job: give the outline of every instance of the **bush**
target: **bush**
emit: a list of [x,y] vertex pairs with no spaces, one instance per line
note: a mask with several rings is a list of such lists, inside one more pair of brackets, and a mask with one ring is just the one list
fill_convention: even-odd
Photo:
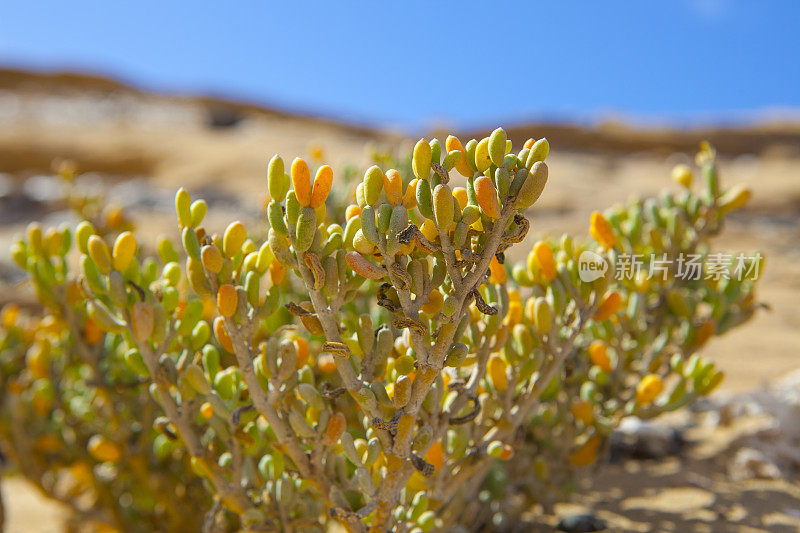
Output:
[[[11,303],[0,311],[0,448],[16,468],[43,493],[72,507],[78,520],[95,524],[113,524],[126,531],[198,531],[212,500],[199,479],[186,475],[189,455],[158,427],[163,426],[159,407],[146,392],[147,381],[132,372],[124,362],[125,345],[121,337],[105,334],[96,322],[87,317],[80,276],[70,272],[68,259],[75,242],[70,229],[64,226],[43,232],[37,223],[29,225],[26,246],[34,259],[27,264],[42,310],[25,310]],[[105,204],[103,198],[72,187],[75,169],[65,161],[56,167],[68,188],[65,201],[104,238],[112,238],[133,226],[119,208]]]
[[[709,240],[721,231],[726,216],[745,201],[748,193],[736,186],[720,197],[713,152],[708,146],[697,157],[703,169],[704,186],[698,194],[691,194],[691,175],[688,167],[678,166],[673,174],[684,190],[616,207],[592,216],[590,232],[606,251],[611,271],[617,273],[592,320],[571,329],[570,324],[583,319],[562,309],[554,314],[555,329],[576,335],[570,349],[559,353],[570,339],[561,337],[556,349],[545,339],[534,349],[543,351],[537,357],[555,362],[552,379],[542,392],[523,431],[516,433],[517,459],[507,468],[495,463],[484,486],[493,505],[481,508],[483,521],[506,522],[535,503],[549,505],[564,498],[573,488],[575,475],[601,453],[609,435],[624,417],[652,418],[680,408],[713,391],[724,377],[712,362],[700,358],[697,352],[715,335],[719,335],[749,319],[755,310],[754,287],[761,266],[759,254],[728,256],[712,252]],[[536,243],[525,265],[516,265],[512,275],[520,286],[532,286],[533,294],[554,302],[570,299],[557,296],[546,277],[541,258],[553,255],[559,265],[597,247],[591,242],[578,246],[566,234],[558,242]],[[512,312],[505,318],[513,340],[504,344],[503,355],[517,369],[531,345],[526,332],[536,331],[536,314],[529,299],[517,324]],[[570,278],[573,287],[580,287],[573,268],[558,273],[558,280]],[[704,267],[695,273],[678,271],[693,263]],[[609,315],[608,303],[616,301],[615,312]],[[643,261],[637,274],[633,257]],[[671,265],[668,271],[660,272],[660,265]],[[519,471],[535,474],[520,476]]]
[[[207,504],[193,489],[201,478],[214,500],[206,526],[227,529],[235,516],[243,527],[319,531],[333,518],[351,530],[429,530],[507,521],[534,501],[548,502],[565,492],[575,469],[595,461],[612,429],[626,416],[650,417],[680,407],[716,388],[723,375],[693,353],[710,338],[752,315],[754,276],[684,279],[671,267],[663,279],[615,279],[627,256],[654,253],[676,261],[682,253],[711,258],[708,242],[729,212],[745,203],[749,192],[736,188],[720,192],[712,150],[706,146],[699,157],[706,181],[704,192],[692,194],[689,168],[675,171],[685,191],[591,216],[591,239],[536,243],[525,263],[507,265],[505,251],[524,240],[530,226],[525,214],[542,193],[548,178],[546,139],[531,140],[515,155],[501,128],[464,146],[454,137],[415,144],[407,175],[370,166],[355,191],[356,203],[345,207],[345,226],[328,222],[326,200],[333,184],[333,169],[322,165],[312,181],[309,166],[298,157],[287,170],[277,155],[268,164],[267,236],[259,238],[234,221],[219,235],[202,227],[207,205],[181,189],[175,197],[182,246],[160,240],[157,258],[144,253],[130,230],[100,235],[91,222],[44,234],[35,224],[13,250],[14,259],[30,276],[45,312],[27,320],[10,307],[4,314],[0,379],[4,381],[2,437],[18,453],[31,438],[53,442],[17,465],[29,478],[53,479],[62,465],[80,462],[89,474],[107,520],[123,530],[139,514],[166,530],[164,512],[195,521],[202,513],[149,504],[164,501],[161,491],[181,486],[190,510]],[[581,269],[604,261],[608,268],[594,280],[582,281]],[[80,269],[72,273],[68,255],[75,241]],[[466,187],[452,187],[452,170],[465,177]],[[479,510],[472,503],[479,497],[492,503]]]

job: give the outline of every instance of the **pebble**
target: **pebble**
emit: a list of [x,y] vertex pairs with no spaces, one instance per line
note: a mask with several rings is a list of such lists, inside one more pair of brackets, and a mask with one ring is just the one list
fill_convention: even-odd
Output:
[[678,454],[684,449],[685,441],[682,433],[679,429],[662,424],[644,421],[634,416],[623,420],[619,427],[612,434],[610,440],[610,449],[611,461],[618,461],[629,458],[642,459],[659,459],[669,456]]
[[559,521],[556,527],[557,531],[562,531],[570,533],[583,533],[601,531],[605,530],[607,526],[606,522],[600,518],[592,514],[586,513],[563,516]]

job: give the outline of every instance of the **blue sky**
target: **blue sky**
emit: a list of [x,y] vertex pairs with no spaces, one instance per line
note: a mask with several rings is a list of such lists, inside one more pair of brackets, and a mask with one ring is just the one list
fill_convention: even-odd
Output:
[[221,95],[357,121],[412,128],[434,124],[469,125],[548,118],[588,121],[613,115],[679,123],[745,120],[761,112],[800,107],[800,2],[760,0],[672,0],[508,2],[434,1],[273,3],[247,0],[223,2],[149,0],[102,2],[50,0],[40,2],[4,0],[0,17],[0,65],[82,69],[113,75],[150,89]]

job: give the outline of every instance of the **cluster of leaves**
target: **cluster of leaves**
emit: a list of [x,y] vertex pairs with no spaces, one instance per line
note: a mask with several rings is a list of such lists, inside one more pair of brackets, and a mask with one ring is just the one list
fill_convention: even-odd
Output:
[[[0,447],[14,466],[45,494],[70,506],[83,523],[92,523],[107,530],[111,525],[126,531],[196,531],[202,528],[203,518],[212,501],[201,480],[187,475],[188,453],[156,428],[162,422],[160,408],[145,391],[147,385],[125,362],[127,346],[123,338],[105,333],[89,315],[79,276],[69,270],[75,239],[67,225],[44,231],[37,222],[29,225],[25,246],[14,245],[13,255],[19,266],[28,272],[42,309],[26,310],[13,303],[0,311]],[[64,161],[55,168],[67,187],[66,202],[103,237],[112,239],[133,227],[120,208],[106,206],[95,194],[86,194],[74,186],[75,168]]]
[[[708,337],[746,319],[752,312],[752,280],[739,283],[684,282],[673,275],[662,281],[617,281],[610,270],[592,283],[580,281],[580,253],[594,249],[613,266],[621,253],[707,251],[707,239],[718,230],[726,213],[746,202],[747,191],[719,192],[712,152],[705,149],[702,163],[709,185],[703,197],[690,192],[592,216],[590,231],[595,241],[538,242],[524,265],[505,265],[505,250],[524,240],[530,225],[524,213],[540,197],[548,178],[546,139],[529,140],[517,154],[501,128],[488,137],[463,144],[456,138],[417,142],[410,163],[411,175],[370,166],[355,191],[355,203],[344,208],[345,226],[328,222],[326,201],[334,181],[332,168],[322,165],[313,178],[306,162],[295,158],[288,172],[278,155],[268,162],[268,233],[261,240],[234,221],[219,235],[202,227],[207,205],[181,189],[175,197],[182,253],[167,239],[159,242],[157,259],[145,256],[131,231],[105,236],[86,220],[74,231],[81,269],[71,274],[64,259],[73,240],[66,230],[44,237],[35,225],[12,252],[17,263],[29,273],[47,313],[27,331],[14,316],[5,321],[3,360],[16,361],[0,378],[15,383],[4,401],[33,406],[38,389],[49,387],[52,401],[30,415],[49,428],[55,441],[88,463],[98,480],[106,468],[133,475],[129,453],[148,456],[143,472],[165,467],[186,487],[199,476],[214,497],[211,518],[235,515],[244,527],[317,531],[333,518],[354,531],[427,531],[475,521],[469,503],[486,494],[503,514],[515,512],[504,493],[520,491],[537,500],[557,494],[560,472],[593,462],[604,439],[623,416],[654,416],[713,390],[722,375],[692,354]],[[10,434],[29,431],[18,419],[3,423],[3,438],[16,442]],[[68,419],[73,403],[91,419]],[[538,477],[528,484],[519,471],[528,466]],[[451,187],[451,173],[461,174],[465,187]],[[677,381],[671,393],[662,395],[665,381]],[[72,427],[86,432],[87,440],[75,440]],[[181,473],[184,455],[192,468]],[[64,382],[72,393],[63,403]],[[47,337],[49,349],[35,348]],[[158,487],[144,487],[158,498]]]
[[[720,335],[749,319],[758,307],[754,298],[755,283],[762,266],[760,254],[746,255],[715,266],[710,240],[722,230],[726,215],[748,202],[750,192],[738,185],[720,195],[713,150],[705,144],[697,159],[704,178],[699,188],[689,167],[679,164],[672,176],[682,187],[681,193],[664,192],[659,198],[650,198],[591,215],[590,232],[598,246],[588,241],[579,246],[566,234],[557,242],[537,242],[524,264],[514,266],[511,274],[520,286],[532,289],[521,311],[510,311],[505,320],[513,333],[501,352],[507,361],[518,361],[522,353],[541,351],[538,357],[557,357],[545,337],[529,341],[527,331],[548,332],[549,324],[537,328],[535,303],[540,297],[554,305],[557,329],[567,329],[571,315],[564,301],[586,299],[585,288],[576,292],[569,286],[580,287],[575,266],[586,251],[602,254],[615,278],[601,277],[593,283],[607,285],[606,296],[589,323],[577,335],[571,349],[542,394],[530,420],[517,435],[518,460],[511,470],[496,464],[486,483],[484,496],[495,501],[482,508],[483,520],[504,521],[535,503],[549,505],[564,498],[573,487],[577,468],[594,463],[612,431],[624,417],[652,418],[680,408],[713,391],[723,379],[723,373],[697,354],[713,335]],[[690,258],[699,269],[686,269]],[[526,477],[515,473],[520,470],[534,474]]]
[[184,451],[154,429],[161,411],[152,399],[142,391],[140,382],[123,364],[118,339],[104,338],[102,332],[87,319],[85,331],[73,337],[68,325],[53,314],[33,317],[13,305],[7,305],[2,314],[3,330],[0,339],[0,386],[4,392],[0,398],[0,435],[10,462],[45,494],[70,506],[83,523],[92,523],[105,530],[112,524],[125,531],[174,531],[200,530],[211,499],[199,479],[187,475],[188,459]]

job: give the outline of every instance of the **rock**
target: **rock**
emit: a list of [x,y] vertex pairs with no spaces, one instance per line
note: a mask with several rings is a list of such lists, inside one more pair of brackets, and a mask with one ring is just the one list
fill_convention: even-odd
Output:
[[602,531],[607,528],[606,522],[592,514],[586,513],[563,516],[559,521],[556,527],[557,530],[572,533],[580,533]]
[[23,190],[26,195],[33,200],[45,204],[58,202],[62,201],[65,196],[66,188],[65,183],[58,177],[51,175],[37,175],[29,178],[23,183]]
[[21,190],[9,190],[0,195],[0,225],[9,225],[18,224],[32,220],[40,219],[47,213],[49,209],[47,205],[29,196]]
[[800,441],[800,369],[788,374],[775,385],[759,396],[759,400],[764,409],[777,419],[781,432],[786,439],[795,442]]
[[119,182],[109,187],[107,195],[110,201],[119,205],[130,212],[136,213],[151,212],[155,211],[169,213],[174,212],[174,192],[153,187],[151,182],[144,178],[136,178]]
[[230,107],[225,107],[217,105],[208,108],[207,124],[210,129],[223,129],[235,127],[244,119],[243,115],[237,110]]
[[778,479],[782,477],[781,472],[778,466],[768,458],[766,454],[759,450],[752,448],[740,448],[729,465],[729,474],[733,480],[738,481],[749,479]]
[[[12,286],[21,282],[26,279],[26,273],[10,260],[0,260],[0,285]],[[0,239],[0,246],[4,246],[7,248],[11,244],[4,239]],[[0,465],[2,465],[2,454],[0,454]],[[2,301],[7,301],[4,294]]]
[[629,417],[624,420],[610,438],[610,461],[617,461],[628,458],[643,459],[657,459],[672,455],[677,455],[682,451],[686,443],[681,430],[665,425],[651,422],[647,422],[635,417]]
[[732,421],[745,417],[754,418],[758,423],[739,431],[739,436],[731,445],[727,457],[729,474],[735,480],[756,479],[792,479],[800,469],[800,370],[788,374],[779,381],[761,390],[731,397],[708,413],[702,424],[711,426],[722,425],[727,419]]
[[9,195],[13,190],[12,180],[10,175],[5,173],[0,172],[0,199],[1,199]]

